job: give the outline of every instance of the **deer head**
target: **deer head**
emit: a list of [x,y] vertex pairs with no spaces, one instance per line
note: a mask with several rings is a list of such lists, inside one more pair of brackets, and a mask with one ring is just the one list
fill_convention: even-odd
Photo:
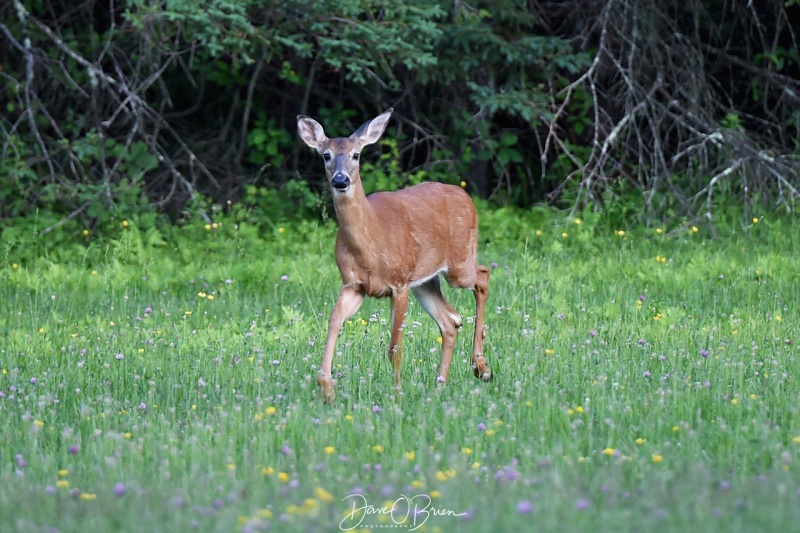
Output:
[[341,195],[352,195],[354,190],[361,188],[359,167],[360,159],[360,153],[363,147],[377,142],[383,134],[393,110],[390,109],[375,118],[363,124],[358,130],[348,137],[342,137],[330,139],[326,135],[322,126],[312,118],[301,115],[297,117],[299,135],[308,146],[316,150],[322,155],[328,180],[334,193],[334,198]]

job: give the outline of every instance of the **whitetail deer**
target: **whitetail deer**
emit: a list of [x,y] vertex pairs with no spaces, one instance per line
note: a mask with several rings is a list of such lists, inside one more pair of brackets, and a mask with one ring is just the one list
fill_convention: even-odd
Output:
[[476,209],[468,194],[458,186],[432,182],[423,183],[395,192],[379,192],[366,196],[360,179],[359,158],[363,147],[377,142],[382,135],[392,113],[392,109],[363,124],[352,136],[329,139],[318,122],[303,115],[297,117],[299,135],[309,147],[316,149],[323,157],[328,180],[331,186],[339,228],[336,241],[335,256],[343,283],[329,320],[326,347],[316,383],[326,404],[336,398],[331,371],[336,339],[344,322],[358,311],[366,295],[374,297],[391,296],[391,331],[389,354],[398,391],[401,383],[402,336],[410,289],[423,307],[435,320],[441,332],[442,346],[438,383],[447,381],[457,330],[462,326],[462,318],[444,298],[440,287],[439,274],[443,274],[452,287],[471,289],[475,294],[476,310],[472,362],[474,376],[490,382],[492,374],[483,355],[484,312],[488,291],[489,268],[477,265],[477,243],[478,227]]

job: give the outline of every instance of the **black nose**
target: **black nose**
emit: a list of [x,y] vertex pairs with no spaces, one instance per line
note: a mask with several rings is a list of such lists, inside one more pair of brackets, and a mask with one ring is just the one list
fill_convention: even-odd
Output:
[[348,188],[350,184],[350,178],[344,174],[340,173],[336,174],[332,177],[331,183],[334,189],[340,190],[344,190]]

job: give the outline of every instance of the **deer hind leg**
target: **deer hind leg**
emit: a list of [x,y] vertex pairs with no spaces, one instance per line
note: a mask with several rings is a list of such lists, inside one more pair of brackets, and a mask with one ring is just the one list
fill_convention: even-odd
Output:
[[391,335],[389,349],[389,356],[392,366],[396,390],[400,392],[401,380],[402,346],[402,340],[403,330],[408,303],[408,287],[396,288],[392,291],[391,319]]
[[358,311],[364,300],[364,294],[363,289],[344,286],[340,290],[338,298],[330,317],[328,327],[328,332],[325,350],[320,370],[317,376],[317,384],[322,398],[325,403],[330,403],[335,397],[334,387],[335,383],[332,378],[331,372],[336,340],[344,322]]
[[445,382],[448,377],[457,331],[462,326],[462,318],[445,299],[441,292],[440,281],[438,276],[412,289],[416,297],[424,309],[434,320],[438,326],[442,337],[442,346],[438,382]]
[[485,266],[481,265],[477,267],[477,278],[473,290],[476,302],[476,309],[475,328],[473,345],[472,366],[475,377],[487,382],[493,380],[493,375],[487,364],[483,354],[483,345],[485,334],[485,324],[484,320],[485,306],[488,295],[488,283],[490,274],[489,269]]

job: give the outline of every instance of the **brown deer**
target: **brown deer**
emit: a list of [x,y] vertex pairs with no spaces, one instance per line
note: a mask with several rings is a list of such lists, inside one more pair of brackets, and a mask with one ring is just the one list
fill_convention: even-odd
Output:
[[317,150],[323,158],[339,226],[334,255],[344,283],[329,320],[326,347],[316,383],[326,404],[335,398],[334,385],[331,372],[336,340],[344,321],[357,312],[366,296],[391,298],[391,331],[389,355],[398,392],[401,382],[402,336],[410,289],[441,331],[442,347],[438,383],[447,381],[457,330],[462,326],[462,318],[442,295],[439,277],[441,273],[452,287],[471,289],[475,294],[476,310],[472,363],[474,376],[485,381],[493,379],[483,354],[484,313],[488,290],[489,268],[477,265],[477,244],[478,226],[476,210],[468,194],[461,187],[433,182],[422,183],[396,192],[378,192],[366,197],[360,178],[359,160],[362,147],[379,141],[394,110],[389,110],[364,124],[351,136],[329,139],[318,122],[303,115],[297,117],[299,135],[308,146]]

